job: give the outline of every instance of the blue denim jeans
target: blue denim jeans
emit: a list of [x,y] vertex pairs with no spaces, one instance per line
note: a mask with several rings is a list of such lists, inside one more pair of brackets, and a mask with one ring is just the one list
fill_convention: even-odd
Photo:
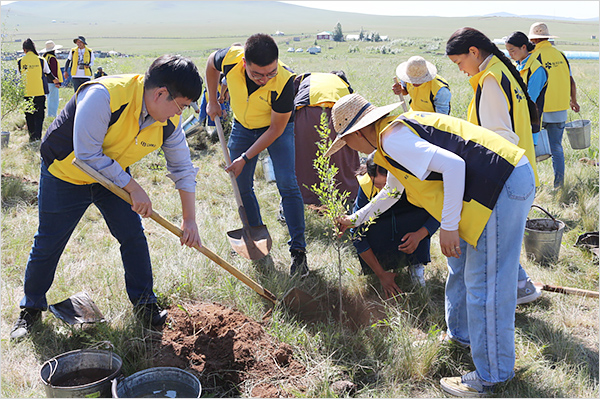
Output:
[[497,202],[475,248],[461,239],[460,244],[462,255],[458,258],[448,258],[448,266],[449,272],[446,284],[446,321],[450,337],[464,344],[470,344],[472,357],[479,377],[488,383],[497,383],[509,380],[514,376],[515,350],[515,316],[517,293],[517,280],[519,259],[527,215],[534,200],[535,182],[531,165],[527,164],[514,169],[504,186]]
[[547,130],[551,154],[552,156],[552,162],[554,173],[554,189],[563,186],[564,182],[565,162],[562,144],[563,135],[565,126],[565,122],[561,122],[559,123],[543,123],[543,128]]
[[49,92],[47,95],[47,117],[56,117],[57,115],[59,103],[59,89],[52,83],[48,83],[48,88]]
[[[277,186],[281,197],[284,215],[290,237],[288,243],[291,250],[306,250],[305,234],[304,204],[297,181],[295,173],[294,122],[287,124],[284,131],[267,149],[272,160]],[[254,174],[258,158],[256,155],[245,165],[237,180],[244,207],[251,226],[258,226],[263,224],[257,199],[254,190]],[[228,146],[232,160],[237,158],[244,152],[265,132],[268,128],[254,129],[247,129],[238,122],[234,120]]]
[[20,307],[47,310],[46,294],[52,284],[60,257],[72,233],[88,207],[93,203],[101,212],[111,233],[120,242],[120,250],[124,268],[126,288],[130,300],[134,305],[140,303],[156,303],[156,297],[152,289],[153,281],[151,265],[147,242],[144,234],[140,216],[132,210],[130,205],[99,184],[77,185],[60,180],[49,173],[46,165],[42,162],[38,195],[39,225],[29,257],[24,278],[24,296],[20,303]]

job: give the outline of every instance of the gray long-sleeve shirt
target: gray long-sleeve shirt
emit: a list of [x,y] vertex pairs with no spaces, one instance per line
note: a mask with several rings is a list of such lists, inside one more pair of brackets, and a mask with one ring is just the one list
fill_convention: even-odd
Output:
[[[129,183],[131,176],[124,171],[120,164],[103,153],[102,145],[106,136],[111,116],[110,96],[107,88],[100,84],[95,84],[82,88],[77,95],[77,109],[75,114],[73,135],[75,156],[95,169],[118,186],[123,187]],[[195,193],[196,177],[198,170],[191,161],[189,148],[180,122],[174,132],[163,143],[161,147],[164,153],[167,164],[168,176],[175,184],[176,189]],[[157,121],[148,114],[144,101],[139,120],[139,128],[141,130]]]

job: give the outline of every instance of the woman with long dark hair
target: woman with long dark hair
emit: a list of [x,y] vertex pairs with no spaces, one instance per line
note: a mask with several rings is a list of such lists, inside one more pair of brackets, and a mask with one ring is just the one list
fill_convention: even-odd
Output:
[[[537,170],[532,126],[539,126],[540,122],[536,105],[528,95],[528,89],[519,72],[502,51],[483,33],[475,29],[467,27],[460,29],[453,33],[446,45],[446,54],[460,69],[470,77],[470,82],[474,90],[474,96],[468,108],[468,121],[493,131],[525,150],[525,154],[533,168],[537,187],[539,183]],[[541,290],[536,287],[519,263],[517,304],[523,304],[536,300],[541,294]]]
[[58,79],[53,75],[45,59],[39,56],[34,43],[29,37],[23,43],[22,47],[25,55],[17,60],[18,69],[25,86],[25,99],[32,101],[34,109],[25,113],[26,121],[29,133],[29,142],[41,140],[42,129],[45,115],[46,94],[48,90],[46,78],[58,84]]
[[[507,39],[505,45],[510,57],[516,62],[516,67],[527,86],[527,92],[532,100],[536,103],[537,109],[541,120],[548,80],[548,75],[546,71],[538,60],[530,55],[535,46],[523,32],[517,31],[511,34]],[[537,144],[537,135],[539,134],[540,124],[532,125],[534,137],[534,144]]]

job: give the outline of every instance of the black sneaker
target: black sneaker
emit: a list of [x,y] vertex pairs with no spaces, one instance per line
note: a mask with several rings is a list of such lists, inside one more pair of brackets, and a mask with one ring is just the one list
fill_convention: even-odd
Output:
[[10,334],[10,340],[19,340],[26,337],[30,333],[32,328],[34,324],[41,321],[42,315],[42,311],[38,309],[24,308],[20,313],[18,320],[16,321]]
[[293,276],[297,274],[301,277],[305,277],[309,275],[309,270],[307,265],[306,254],[305,252],[298,250],[291,250],[292,263],[290,269],[290,275]]
[[150,325],[154,327],[158,327],[162,326],[165,322],[168,314],[167,310],[162,309],[155,303],[151,303],[149,304],[142,304],[134,306],[134,312],[137,318],[146,326]]

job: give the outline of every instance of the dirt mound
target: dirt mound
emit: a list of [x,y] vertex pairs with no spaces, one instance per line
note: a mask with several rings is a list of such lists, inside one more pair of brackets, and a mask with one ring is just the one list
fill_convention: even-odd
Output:
[[239,396],[241,392],[253,397],[290,397],[292,392],[304,391],[300,379],[306,375],[306,367],[293,358],[293,349],[289,344],[278,342],[265,332],[262,325],[237,311],[218,304],[200,303],[191,303],[169,309],[169,320],[162,332],[162,338],[154,344],[154,366],[168,366],[181,368],[192,372],[199,378],[202,385],[203,395],[226,397]]

